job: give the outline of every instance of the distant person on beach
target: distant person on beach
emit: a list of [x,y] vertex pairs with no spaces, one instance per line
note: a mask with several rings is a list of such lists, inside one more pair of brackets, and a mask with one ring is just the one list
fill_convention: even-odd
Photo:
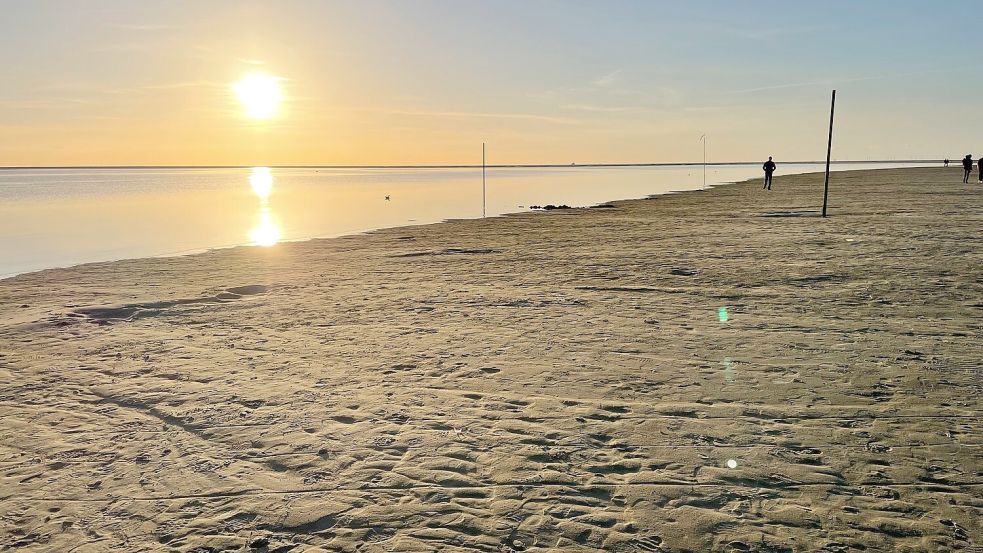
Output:
[[971,173],[973,167],[973,163],[972,159],[971,154],[967,154],[962,160],[964,171],[963,183],[968,183],[969,177]]
[[944,167],[946,167],[947,168],[949,164],[949,159],[947,158],[945,159],[944,160]]
[[767,161],[762,165],[765,175],[764,180],[764,184],[763,189],[771,190],[772,180],[772,175],[776,168],[776,164],[772,161],[772,157],[770,155]]
[[981,156],[978,160],[978,183],[983,184],[983,156]]

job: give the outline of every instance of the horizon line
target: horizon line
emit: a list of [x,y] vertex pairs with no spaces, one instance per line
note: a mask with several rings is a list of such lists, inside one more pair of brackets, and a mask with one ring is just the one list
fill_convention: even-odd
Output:
[[[604,167],[651,167],[753,165],[762,162],[758,161],[698,162],[630,162],[620,163],[520,164],[443,164],[361,165],[313,165],[309,164],[255,165],[46,165],[0,166],[0,170],[49,169],[241,169],[259,167],[286,169],[463,169],[498,168],[539,168]],[[943,159],[894,159],[890,160],[834,160],[830,164],[897,163],[941,163]],[[825,159],[811,161],[783,161],[782,164],[825,164]]]

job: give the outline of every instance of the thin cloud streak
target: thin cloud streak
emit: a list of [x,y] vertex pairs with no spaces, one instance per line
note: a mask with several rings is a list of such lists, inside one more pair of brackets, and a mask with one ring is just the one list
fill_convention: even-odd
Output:
[[493,119],[513,119],[537,121],[565,125],[579,125],[580,121],[574,119],[533,114],[511,113],[479,112],[437,111],[415,110],[395,110],[389,109],[355,108],[361,111],[398,115],[429,117],[447,117],[470,118]]
[[835,27],[825,26],[803,26],[801,27],[774,27],[758,29],[729,29],[726,31],[735,36],[746,39],[759,41],[788,36],[797,36],[807,34],[813,34],[821,32],[829,32],[835,30]]
[[155,24],[120,23],[113,23],[108,26],[115,28],[136,31],[150,31],[176,29],[177,27],[173,25]]
[[647,108],[623,106],[602,106],[586,104],[565,104],[558,107],[562,108],[560,109],[593,112],[611,113],[628,112],[647,111]]
[[79,105],[92,103],[86,100],[75,98],[52,98],[50,99],[0,99],[0,109],[17,110],[52,109],[60,109],[73,108]]
[[846,83],[859,82],[928,75],[933,74],[953,73],[958,70],[927,70],[925,71],[878,75],[873,76],[844,79],[828,79],[804,82],[783,84],[745,89],[736,90],[724,92],[724,94],[738,94],[782,89],[803,87],[821,85],[834,85],[840,83]]
[[603,87],[605,88],[613,86],[617,82],[619,75],[623,73],[623,69],[618,69],[600,77],[591,82],[596,86]]

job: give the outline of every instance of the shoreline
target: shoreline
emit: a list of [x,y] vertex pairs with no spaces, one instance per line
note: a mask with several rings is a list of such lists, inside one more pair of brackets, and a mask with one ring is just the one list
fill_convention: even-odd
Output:
[[0,544],[17,541],[28,550],[67,550],[80,545],[126,550],[241,549],[259,537],[277,546],[346,551],[749,550],[921,550],[969,548],[983,539],[978,513],[983,484],[970,469],[983,461],[978,346],[981,336],[983,190],[938,167],[837,172],[830,189],[830,218],[821,219],[822,173],[782,175],[768,193],[755,180],[611,203],[615,208],[562,210],[380,229],[366,233],[280,244],[275,249],[236,247],[187,256],[122,260],[40,271],[0,280],[0,377],[12,384],[0,394],[0,509],[17,522],[0,521]]
[[[261,247],[250,244],[231,244],[198,248],[138,257],[129,257],[92,261],[74,264],[0,274],[0,281],[20,276],[53,270],[71,269],[87,265],[109,263],[120,261],[190,256],[200,255],[213,251],[237,248]],[[361,230],[291,239],[280,240],[277,244],[283,244],[316,240],[332,239],[369,233],[385,229],[420,226],[419,223],[386,227],[372,227]],[[698,189],[686,189],[654,194],[641,197],[603,200],[593,205],[575,205],[571,209],[584,209],[611,202],[647,199],[664,195],[705,190]],[[539,210],[526,209],[525,211],[509,212],[489,217],[499,217],[527,213],[535,213]],[[736,182],[720,182],[722,183],[708,185],[707,190],[723,186],[732,185]],[[783,174],[782,178],[810,174],[814,172]],[[839,163],[905,163],[903,162],[885,161],[883,162],[836,162]],[[423,225],[438,224],[455,220],[455,217],[432,223],[423,223]],[[636,165],[619,165],[626,167],[657,166],[666,164]],[[530,167],[548,167],[569,168],[569,166],[526,166]],[[702,164],[675,164],[670,166],[700,165]],[[582,165],[575,168],[588,168],[597,166]],[[214,167],[190,167],[193,168],[226,168],[219,166]],[[821,164],[825,162],[802,162],[800,163]],[[437,168],[459,168],[461,167],[440,166]],[[753,165],[758,162],[740,163],[746,165]],[[498,167],[516,167],[514,166],[488,166],[489,168]],[[865,171],[890,170],[878,168]],[[723,166],[728,164],[708,164],[708,166],[716,165]],[[147,169],[168,167],[148,167]],[[796,162],[787,162],[788,166]],[[95,170],[100,167],[88,167]],[[838,173],[846,170],[834,171]],[[616,165],[606,165],[612,167]]]

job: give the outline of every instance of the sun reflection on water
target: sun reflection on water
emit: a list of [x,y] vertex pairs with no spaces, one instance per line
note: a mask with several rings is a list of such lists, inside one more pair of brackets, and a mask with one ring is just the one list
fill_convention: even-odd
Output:
[[272,191],[273,185],[273,177],[270,168],[266,167],[253,167],[250,172],[249,179],[250,184],[255,194],[264,202],[268,199]]
[[269,198],[272,192],[274,183],[272,172],[269,167],[253,167],[250,172],[249,181],[252,190],[259,200],[258,224],[249,231],[249,240],[252,245],[268,247],[277,244],[281,236],[281,232],[269,203]]
[[249,234],[250,241],[253,245],[269,247],[277,244],[281,235],[278,225],[275,223],[269,208],[263,207],[260,212],[260,223],[252,229]]

